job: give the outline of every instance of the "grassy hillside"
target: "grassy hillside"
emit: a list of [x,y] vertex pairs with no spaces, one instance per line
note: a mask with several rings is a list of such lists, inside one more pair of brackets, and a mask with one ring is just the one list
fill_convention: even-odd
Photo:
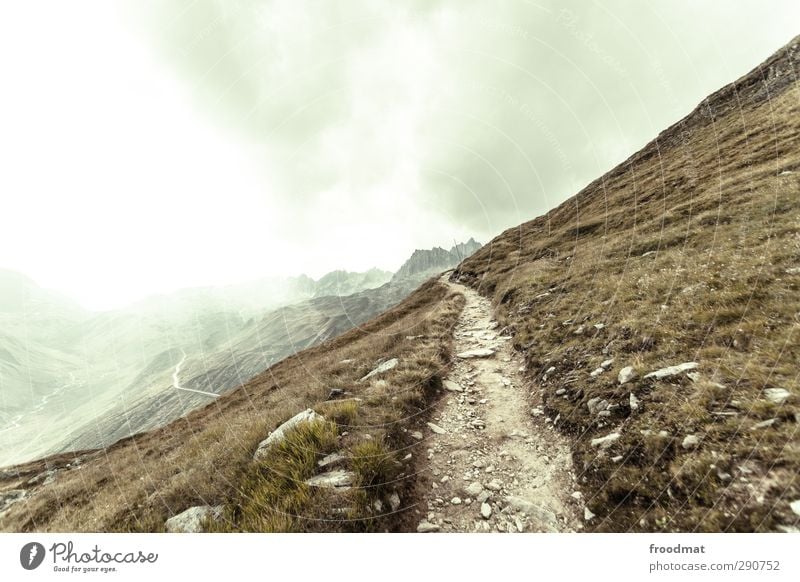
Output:
[[[162,531],[166,519],[194,505],[225,505],[224,517],[214,528],[229,531],[355,531],[405,528],[406,511],[392,511],[390,499],[396,493],[405,507],[413,496],[414,480],[403,478],[414,474],[418,450],[402,450],[416,443],[406,429],[424,424],[429,400],[441,390],[441,377],[449,363],[452,328],[463,304],[463,297],[451,294],[443,284],[431,280],[395,308],[338,338],[285,359],[251,381],[214,402],[165,427],[126,439],[104,450],[60,455],[0,472],[0,492],[23,489],[29,497],[0,516],[0,529],[15,531]],[[256,463],[252,459],[256,447],[277,425],[310,406],[324,415],[327,421],[295,433],[281,446],[280,454]],[[356,488],[328,494],[303,482],[319,470],[316,462],[332,451],[344,453],[348,467],[356,474]],[[398,367],[364,382],[357,381],[386,358],[399,358]],[[345,400],[325,401],[333,387],[348,391]],[[44,479],[46,469],[57,470],[51,483]]]
[[[515,348],[523,352],[532,382],[531,404],[541,404],[558,429],[572,436],[574,457],[588,505],[596,515],[588,527],[601,531],[655,530],[774,531],[797,522],[787,503],[800,497],[799,387],[800,332],[800,89],[797,80],[800,50],[799,37],[748,75],[710,96],[690,115],[661,134],[638,153],[547,214],[502,234],[464,263],[454,275],[492,298],[499,318],[515,334]],[[649,372],[690,361],[700,364],[694,371],[660,379],[642,378]],[[617,373],[630,365],[638,374],[637,380],[621,385]],[[602,362],[614,358],[609,371],[592,374]],[[616,432],[605,444],[591,441]]]

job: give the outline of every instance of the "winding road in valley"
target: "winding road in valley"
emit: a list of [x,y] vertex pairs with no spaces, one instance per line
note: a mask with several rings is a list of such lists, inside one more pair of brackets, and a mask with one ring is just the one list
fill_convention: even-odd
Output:
[[187,358],[186,352],[182,350],[182,358],[178,364],[177,364],[172,376],[173,382],[173,387],[178,390],[196,393],[204,395],[215,398],[219,398],[219,394],[194,389],[188,388],[181,386],[179,376],[181,368]]

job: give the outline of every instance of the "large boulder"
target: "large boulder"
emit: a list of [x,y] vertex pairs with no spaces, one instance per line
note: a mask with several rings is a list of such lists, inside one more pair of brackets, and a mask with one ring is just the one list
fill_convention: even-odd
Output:
[[208,520],[218,520],[222,514],[223,506],[217,506],[214,507],[205,505],[192,507],[177,515],[169,519],[165,523],[165,528],[168,533],[202,533],[204,530],[203,524]]
[[355,480],[355,473],[339,469],[317,475],[305,481],[310,486],[334,489],[349,489]]
[[265,439],[258,445],[254,455],[254,460],[258,461],[264,459],[271,447],[285,439],[287,431],[303,423],[317,421],[325,421],[325,418],[309,408],[297,414],[282,424],[277,428]]

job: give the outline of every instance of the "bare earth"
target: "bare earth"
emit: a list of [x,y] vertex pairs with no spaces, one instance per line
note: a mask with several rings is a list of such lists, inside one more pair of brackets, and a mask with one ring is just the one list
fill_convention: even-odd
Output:
[[[429,489],[420,508],[428,512],[417,531],[470,532],[570,532],[581,528],[582,501],[570,495],[575,491],[571,455],[567,443],[544,420],[544,415],[533,416],[528,393],[532,389],[519,373],[523,362],[510,346],[509,338],[501,334],[492,318],[490,302],[471,289],[442,280],[467,298],[466,304],[454,332],[455,346],[456,360],[452,371],[444,382],[448,395],[443,398],[432,416],[434,426],[430,427],[426,439],[429,468]],[[492,350],[492,355],[472,357],[464,353],[473,350]]]

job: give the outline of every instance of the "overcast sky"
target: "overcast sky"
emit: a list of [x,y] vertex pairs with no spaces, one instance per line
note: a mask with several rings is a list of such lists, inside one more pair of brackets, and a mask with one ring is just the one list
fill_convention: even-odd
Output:
[[563,2],[538,1],[222,0],[53,1],[5,2],[0,9],[0,160],[0,267],[17,270],[96,309],[116,307],[144,296],[190,286],[232,283],[272,275],[321,274],[334,269],[363,270],[375,266],[395,271],[413,250],[474,237],[482,242],[553,207],[647,143],[663,128],[686,114],[706,95],[747,72],[800,32],[800,3],[751,1]]

